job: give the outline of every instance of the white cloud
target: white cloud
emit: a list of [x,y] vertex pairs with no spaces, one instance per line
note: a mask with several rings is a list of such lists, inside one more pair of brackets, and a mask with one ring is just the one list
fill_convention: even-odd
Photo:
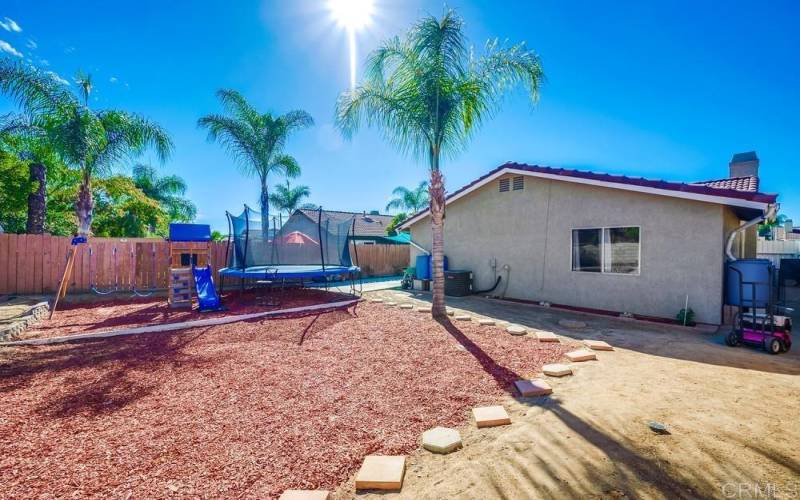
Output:
[[41,65],[46,66],[50,66],[50,64],[49,60],[45,59],[40,59],[39,62]]
[[0,52],[5,52],[14,56],[22,58],[23,54],[17,50],[11,45],[7,42],[0,40]]
[[63,84],[64,85],[70,85],[69,81],[63,78],[55,72],[53,71],[47,71],[46,73],[59,83]]
[[118,80],[118,78],[114,76],[112,76],[109,78],[109,82],[112,83],[116,83]]
[[64,51],[65,54],[69,54],[75,51],[75,47],[73,46],[69,46],[65,48]]
[[30,49],[34,50],[38,48],[38,43],[34,40],[30,38],[29,38],[26,43],[26,46]]
[[5,21],[6,22],[0,21],[0,27],[10,32],[14,32],[18,33],[22,31],[22,28],[12,19],[8,17],[4,17]]

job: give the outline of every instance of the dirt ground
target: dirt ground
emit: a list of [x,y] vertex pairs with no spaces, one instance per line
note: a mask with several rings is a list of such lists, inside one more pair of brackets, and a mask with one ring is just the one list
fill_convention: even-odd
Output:
[[[616,346],[616,352],[598,352],[599,361],[576,364],[573,377],[553,380],[554,393],[551,397],[526,400],[507,396],[503,400],[512,417],[512,425],[487,430],[461,425],[464,449],[443,457],[419,450],[411,457],[402,493],[382,495],[383,499],[398,498],[431,499],[456,498],[480,499],[579,498],[800,498],[800,348],[776,357],[751,348],[731,348],[724,345],[722,333],[706,334],[666,326],[584,315],[476,298],[449,300],[449,305],[477,313],[555,332],[570,339],[599,338]],[[587,321],[587,328],[576,330],[561,329],[557,321],[566,317]],[[657,435],[647,427],[650,420],[668,424],[670,435]],[[338,498],[352,498],[352,480],[338,491]],[[396,299],[397,292],[381,292]]]

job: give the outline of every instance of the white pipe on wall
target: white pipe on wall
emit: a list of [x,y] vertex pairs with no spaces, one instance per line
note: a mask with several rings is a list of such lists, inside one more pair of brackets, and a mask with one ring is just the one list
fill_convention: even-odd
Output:
[[756,218],[749,221],[732,231],[728,237],[728,238],[725,250],[726,255],[730,261],[736,261],[737,259],[732,252],[732,248],[736,235],[755,225],[767,220],[774,218],[776,211],[777,213],[778,205],[770,205],[767,210],[766,213]]

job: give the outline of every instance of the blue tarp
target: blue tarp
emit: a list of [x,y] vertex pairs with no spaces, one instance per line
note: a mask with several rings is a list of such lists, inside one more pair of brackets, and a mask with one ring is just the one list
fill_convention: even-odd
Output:
[[169,229],[169,241],[184,241],[188,242],[193,241],[211,241],[211,234],[210,225],[204,224],[176,223],[171,223]]

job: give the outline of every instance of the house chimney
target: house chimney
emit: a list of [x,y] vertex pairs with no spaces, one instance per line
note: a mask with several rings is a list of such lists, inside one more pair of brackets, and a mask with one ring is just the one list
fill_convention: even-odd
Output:
[[751,176],[758,177],[759,161],[755,151],[749,151],[751,152],[746,152],[734,154],[729,164],[729,178],[744,177]]
[[790,219],[786,219],[784,224],[784,228],[785,232],[787,235],[792,233],[793,231],[793,221]]

